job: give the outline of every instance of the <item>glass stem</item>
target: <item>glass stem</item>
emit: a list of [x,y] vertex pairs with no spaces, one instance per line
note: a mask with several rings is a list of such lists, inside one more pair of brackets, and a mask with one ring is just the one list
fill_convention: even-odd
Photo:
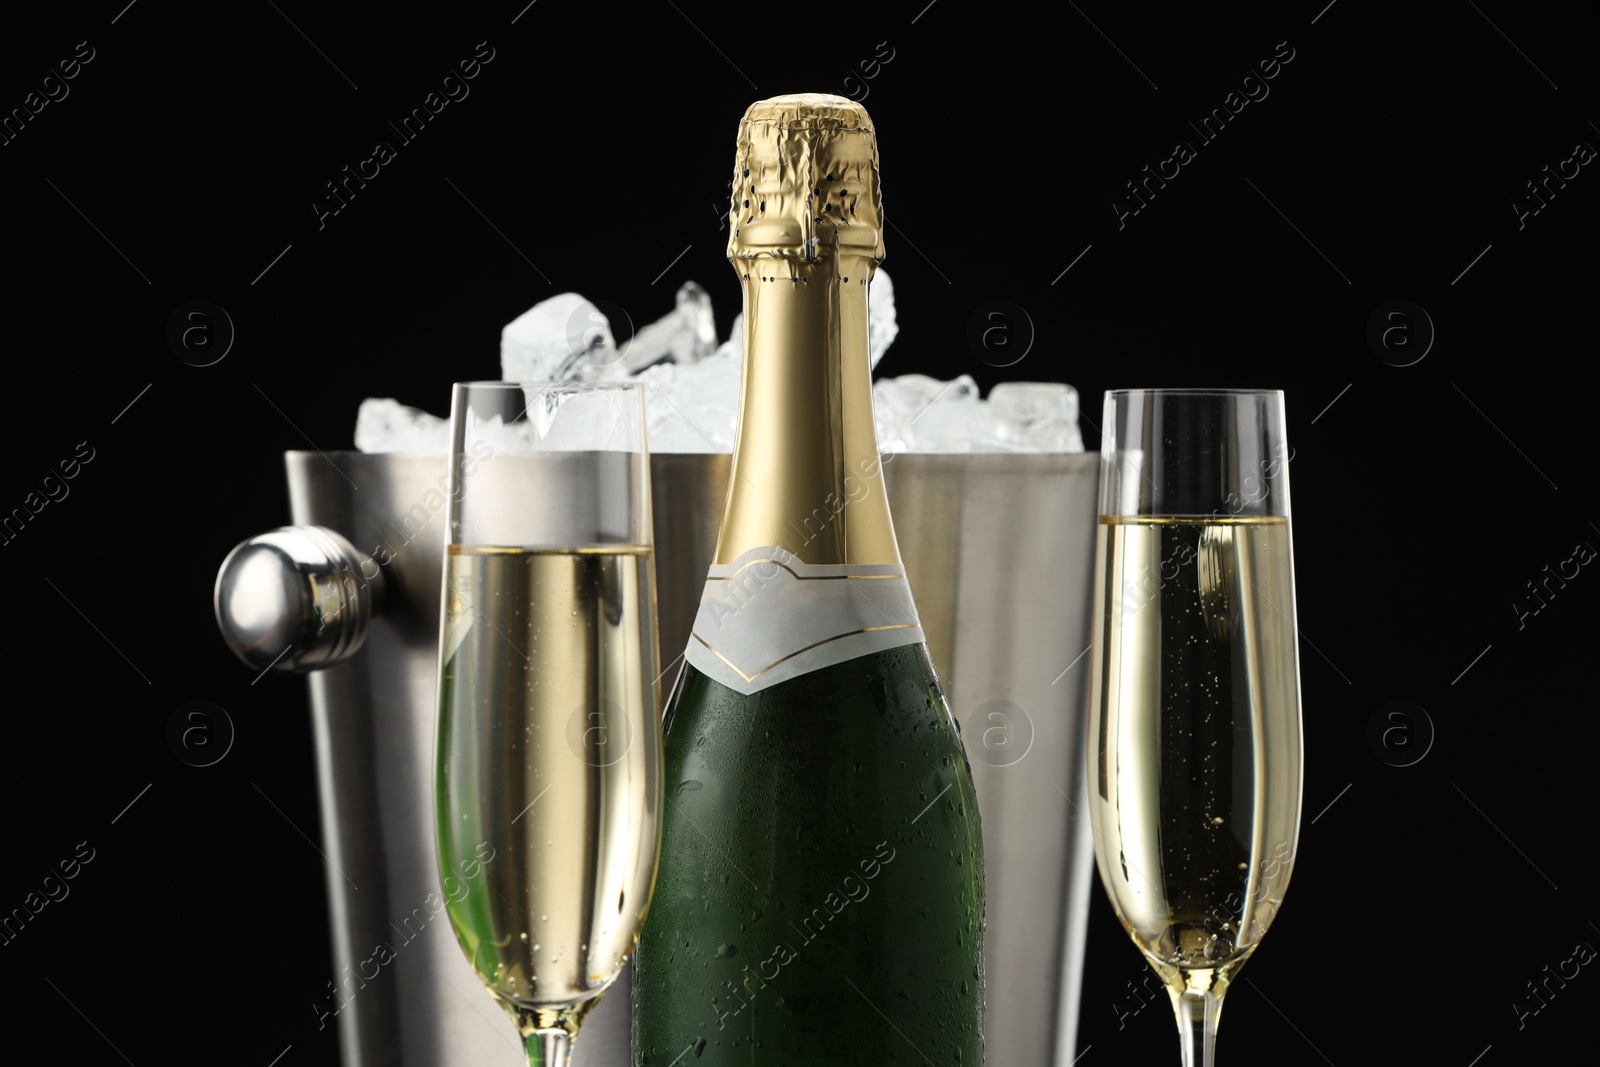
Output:
[[531,1031],[524,1038],[525,1050],[528,1067],[569,1067],[571,1053],[572,1036],[564,1029],[557,1028]]
[[1214,1067],[1214,1047],[1222,1000],[1213,992],[1186,991],[1181,994],[1170,990],[1175,1010],[1184,1067]]

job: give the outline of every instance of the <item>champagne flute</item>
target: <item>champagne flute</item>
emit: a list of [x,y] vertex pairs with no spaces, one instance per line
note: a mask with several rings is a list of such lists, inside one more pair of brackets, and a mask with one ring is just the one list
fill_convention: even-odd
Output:
[[582,1021],[621,972],[633,949],[651,898],[661,840],[660,782],[663,776],[649,483],[642,387],[635,383],[459,383],[454,388],[436,753],[436,820],[438,856],[451,925],[477,975],[518,1026],[530,1067],[565,1067]]
[[1089,801],[1100,878],[1124,927],[1168,988],[1177,1015],[1184,1067],[1210,1067],[1223,996],[1278,911],[1295,859],[1302,790],[1302,747],[1283,396],[1279,391],[1174,389],[1109,391],[1105,403],[1090,702]]

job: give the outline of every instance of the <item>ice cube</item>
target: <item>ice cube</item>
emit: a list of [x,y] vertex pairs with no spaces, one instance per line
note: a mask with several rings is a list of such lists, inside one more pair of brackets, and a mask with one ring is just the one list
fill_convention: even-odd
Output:
[[603,368],[617,362],[615,342],[606,316],[593,303],[576,293],[566,292],[542,301],[503,328],[501,342],[502,380],[515,382],[548,381],[571,376],[581,365]]
[[[710,297],[703,287],[690,280],[677,291],[675,309],[662,318],[639,329],[625,347],[615,369],[623,373],[634,373],[663,361],[687,364],[701,361],[717,351],[716,328]],[[586,373],[580,365],[580,377],[600,376]]]
[[976,383],[968,376],[964,375],[942,384],[939,391],[913,414],[907,426],[908,451],[923,453],[954,453],[1004,451],[1006,447],[998,438],[988,409],[979,397]]
[[355,447],[363,453],[379,453],[409,451],[446,451],[449,447],[449,421],[422,410],[404,405],[391,398],[368,398],[360,404],[355,431]]
[[743,355],[743,345],[744,317],[742,311],[735,317],[729,338],[719,346],[715,354],[719,358],[730,358],[736,361],[742,361]]
[[913,374],[879,380],[872,389],[880,450],[887,453],[1050,452],[1080,452],[1084,449],[1077,425],[1078,396],[1071,386],[1053,383],[1003,383],[994,387],[988,400],[979,400],[976,383],[966,374],[945,383],[924,375]]
[[511,427],[527,436],[527,444],[523,446],[535,451],[632,451],[640,446],[636,408],[624,397],[611,392],[575,391],[568,388],[546,384],[542,387],[529,387],[534,394],[525,412],[526,421],[519,421]]
[[[575,292],[561,294],[542,302],[504,328],[502,336],[502,378],[529,383],[565,378],[614,378],[631,374],[645,385],[649,447],[656,452],[730,452],[736,439],[745,317],[737,315],[729,338],[717,346],[710,297],[702,286],[688,281],[678,291],[673,311],[642,329],[619,351],[604,313]],[[924,375],[910,374],[875,382],[873,393],[879,448],[884,452],[1080,452],[1084,447],[1078,427],[1078,396],[1071,386],[1051,383],[1001,383],[983,401],[970,375],[943,382]],[[358,447],[408,448],[413,440],[439,441],[423,447],[446,447],[444,421],[387,401],[368,401],[393,407],[361,410],[367,429],[358,426]],[[892,279],[877,269],[868,293],[868,336],[871,366],[875,369],[898,334]],[[502,432],[526,431],[542,437],[552,433],[553,410],[540,425],[505,427]],[[540,391],[530,384],[530,403]]]
[[644,370],[636,377],[645,383],[649,446],[652,452],[732,452],[737,426],[741,366],[739,357],[721,351],[698,362],[684,365],[661,363]]
[[870,360],[870,366],[875,369],[898,333],[892,282],[887,272],[880,267],[876,270],[869,287],[869,313],[868,317]]
[[715,444],[717,451],[731,452],[736,438],[739,409],[742,359],[714,355],[695,364],[680,368],[679,377],[683,415]]
[[978,390],[973,378],[965,374],[946,383],[920,373],[878,380],[873,386],[874,408],[880,451],[893,453],[926,451],[925,442],[946,439],[943,431],[922,425],[926,420],[953,417],[962,418],[964,426],[971,413],[956,414],[967,406],[977,406]]
[[1007,382],[995,385],[986,400],[998,438],[1020,451],[1035,452],[1082,452],[1084,448],[1078,421],[1078,394],[1070,385],[1056,383]]

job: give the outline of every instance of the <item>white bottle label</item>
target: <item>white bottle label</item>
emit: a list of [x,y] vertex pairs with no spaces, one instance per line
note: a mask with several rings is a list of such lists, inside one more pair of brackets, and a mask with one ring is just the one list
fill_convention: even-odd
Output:
[[746,696],[803,674],[857,657],[925,640],[902,565],[809,565],[780,548],[764,547],[747,550],[734,563],[711,565],[685,658],[699,671]]

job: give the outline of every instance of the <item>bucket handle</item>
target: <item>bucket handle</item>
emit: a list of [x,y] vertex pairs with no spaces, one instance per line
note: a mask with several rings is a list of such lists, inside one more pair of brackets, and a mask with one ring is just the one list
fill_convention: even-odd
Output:
[[218,626],[229,648],[252,669],[304,673],[329,667],[351,658],[363,645],[371,619],[383,611],[385,579],[378,565],[335,530],[313,524],[280,527],[242,542],[229,553],[219,569],[214,592],[214,607]]

